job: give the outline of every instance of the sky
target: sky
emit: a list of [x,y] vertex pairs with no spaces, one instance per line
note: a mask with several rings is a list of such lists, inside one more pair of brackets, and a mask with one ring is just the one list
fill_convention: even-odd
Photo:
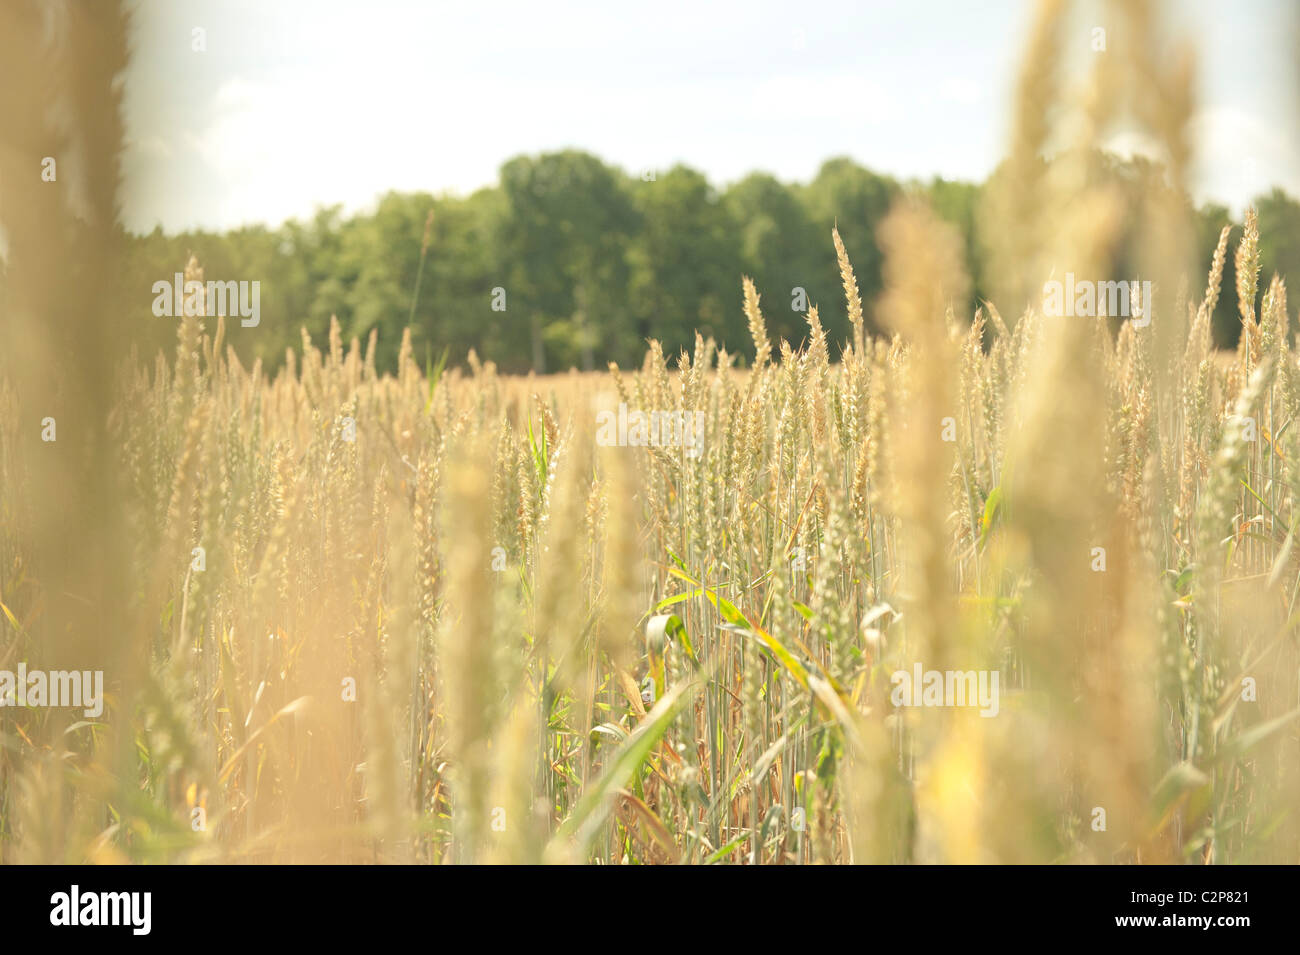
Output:
[[[133,231],[215,229],[309,217],[318,206],[340,204],[349,212],[367,209],[387,190],[464,194],[495,183],[500,164],[518,154],[579,147],[634,173],[686,163],[720,187],[759,169],[786,181],[808,181],[825,159],[843,155],[897,178],[982,180],[997,165],[1008,138],[1011,91],[1034,7],[1028,0],[791,0],[526,3],[302,0],[136,0],[130,65],[125,81],[124,217]],[[1197,201],[1216,200],[1238,213],[1252,197],[1278,184],[1300,197],[1300,108],[1295,68],[1297,3],[1292,0],[1186,0],[1168,5],[1168,19],[1199,51],[1198,105],[1192,126],[1199,151],[1192,184]],[[1092,26],[1114,27],[1087,9],[1066,38],[1080,56],[1091,55]],[[1121,153],[1143,150],[1141,137],[1118,136],[1111,145]]]

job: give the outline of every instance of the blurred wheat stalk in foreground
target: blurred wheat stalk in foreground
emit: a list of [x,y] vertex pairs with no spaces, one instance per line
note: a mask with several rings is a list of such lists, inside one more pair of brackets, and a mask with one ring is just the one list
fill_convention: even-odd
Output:
[[[851,262],[834,234],[854,341],[830,343],[813,307],[802,347],[768,340],[758,288],[746,278],[742,298],[756,353],[747,370],[711,339],[669,362],[654,341],[639,371],[506,380],[471,354],[469,372],[421,373],[405,339],[396,378],[375,374],[374,343],[304,340],[274,377],[241,365],[220,321],[181,318],[173,360],[123,357],[111,388],[76,396],[72,407],[102,418],[104,450],[90,459],[119,490],[73,495],[84,526],[70,531],[87,570],[69,571],[49,552],[71,466],[38,440],[42,375],[65,378],[57,350],[0,381],[0,593],[3,661],[104,662],[113,695],[103,720],[72,723],[57,709],[0,710],[0,848],[6,859],[205,862],[1035,862],[1300,861],[1296,505],[1300,376],[1282,279],[1260,285],[1253,216],[1235,244],[1242,339],[1235,357],[1213,352],[1208,329],[1231,239],[1225,228],[1204,293],[1192,294],[1184,208],[1155,196],[1143,210],[1119,209],[1093,149],[1117,116],[1137,117],[1164,147],[1172,185],[1184,186],[1191,61],[1114,55],[1097,68],[1065,123],[1057,78],[1066,6],[1043,3],[1019,92],[1012,192],[998,196],[1004,300],[1029,301],[1052,268],[1109,277],[1120,217],[1140,216],[1154,298],[1141,304],[1150,324],[1045,316],[1033,306],[1010,324],[987,302],[968,320],[959,241],[925,207],[904,202],[881,228],[887,295],[875,307],[891,339],[868,338]],[[923,668],[996,671],[1003,692],[995,718],[971,708],[893,707],[891,674]],[[622,406],[703,423],[698,445],[629,447],[598,440],[598,414]],[[1114,8],[1135,50],[1152,34],[1144,3]],[[1073,137],[1050,163],[1037,159],[1065,130]],[[57,447],[78,453],[63,410]],[[85,591],[85,573],[100,582],[95,601],[67,601]],[[73,346],[88,366],[104,355]]]

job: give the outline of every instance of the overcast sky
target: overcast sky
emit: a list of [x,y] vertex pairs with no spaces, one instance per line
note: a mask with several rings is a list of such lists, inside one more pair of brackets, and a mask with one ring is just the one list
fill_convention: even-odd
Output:
[[[423,2],[311,0],[138,0],[135,13],[132,64],[126,80],[126,221],[136,231],[215,228],[307,217],[317,205],[341,203],[349,210],[365,208],[387,189],[464,193],[495,182],[500,163],[516,155],[577,146],[631,171],[687,163],[721,186],[757,169],[805,182],[829,156],[845,155],[895,177],[983,179],[996,164],[1006,141],[1011,87],[1033,6],[1024,0],[824,0],[720,2]],[[1239,210],[1249,198],[1277,183],[1300,196],[1294,0],[1189,0],[1171,5],[1175,22],[1201,49],[1196,193]],[[1085,23],[1071,41],[1087,54],[1091,35]],[[205,52],[194,51],[194,28],[202,28]]]

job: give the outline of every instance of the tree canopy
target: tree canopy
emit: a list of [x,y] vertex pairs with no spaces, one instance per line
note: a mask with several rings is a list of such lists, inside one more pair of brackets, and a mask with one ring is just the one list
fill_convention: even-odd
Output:
[[[806,334],[801,303],[815,304],[832,342],[846,340],[849,330],[830,232],[837,225],[854,266],[864,303],[872,303],[882,286],[875,229],[900,193],[920,193],[964,238],[974,301],[991,295],[978,226],[986,185],[942,180],[899,182],[843,157],[830,158],[807,184],[787,183],[758,171],[720,190],[700,172],[683,165],[635,176],[580,150],[513,157],[501,167],[497,184],[465,196],[390,192],[368,211],[346,217],[339,206],[320,208],[309,220],[215,232],[133,235],[121,293],[142,304],[141,346],[167,345],[175,331],[165,320],[149,317],[152,284],[182,269],[191,252],[197,255],[209,279],[260,281],[262,323],[256,328],[231,328],[226,337],[246,360],[258,358],[273,368],[305,329],[321,337],[334,314],[348,337],[378,332],[377,363],[381,370],[394,368],[403,331],[410,323],[417,354],[447,350],[450,362],[463,362],[470,349],[507,371],[601,368],[607,362],[638,363],[649,338],[659,339],[668,355],[691,344],[697,329],[742,354],[749,342],[741,305],[741,275],[751,275],[761,291],[770,334],[797,342]],[[1279,189],[1258,199],[1263,274],[1300,274],[1300,204]],[[1193,210],[1198,222],[1198,262],[1207,267],[1228,210],[1212,204]],[[1142,161],[1113,161],[1109,168],[1123,188],[1135,194],[1152,188],[1161,171]],[[1215,315],[1216,342],[1233,344],[1238,330],[1234,301],[1223,295]],[[1136,250],[1121,249],[1121,259],[1136,262]],[[1231,255],[1224,286],[1233,287]],[[997,302],[1010,319],[1019,309]]]

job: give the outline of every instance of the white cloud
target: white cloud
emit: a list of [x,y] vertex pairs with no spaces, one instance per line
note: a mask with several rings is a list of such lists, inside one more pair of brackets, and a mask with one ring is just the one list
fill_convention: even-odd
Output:
[[881,85],[860,75],[843,72],[825,73],[785,73],[763,80],[755,86],[750,102],[750,113],[779,121],[796,121],[800,119],[878,124],[898,119],[898,105],[892,93]]
[[[574,146],[635,171],[685,161],[720,185],[758,168],[785,178],[808,178],[828,156],[849,155],[877,171],[903,177],[983,179],[1000,158],[1024,24],[1015,17],[965,6],[869,5],[833,0],[804,0],[797,17],[776,0],[752,0],[741,9],[671,0],[630,17],[594,0],[578,0],[562,14],[532,5],[421,5],[369,0],[363,16],[337,0],[314,0],[313,4],[190,0],[188,5],[142,0],[135,61],[127,78],[129,161],[124,203],[132,228],[220,226],[307,216],[318,203],[361,209],[387,189],[466,192],[494,181],[500,164],[515,155]],[[1275,181],[1300,193],[1294,154],[1259,116],[1277,105],[1279,84],[1225,82],[1223,56],[1208,55],[1205,88],[1225,100],[1204,110],[1192,135],[1205,154],[1196,168],[1198,195],[1237,203]],[[208,52],[196,59],[187,40],[190,21],[210,23]],[[1129,134],[1112,142],[1121,153],[1151,155],[1151,143]],[[1212,54],[1225,31],[1218,27],[1203,39]]]
[[963,105],[973,105],[987,98],[987,87],[983,87],[969,77],[960,76],[947,79],[943,84],[941,90],[941,96],[945,100]]
[[1196,114],[1190,126],[1190,133],[1199,150],[1194,169],[1194,192],[1198,199],[1229,197],[1233,211],[1239,214],[1248,200],[1279,185],[1295,196],[1300,194],[1300,172],[1297,168],[1295,146],[1288,142],[1287,126],[1280,126],[1257,114],[1250,113],[1239,107],[1219,106],[1205,109]]

